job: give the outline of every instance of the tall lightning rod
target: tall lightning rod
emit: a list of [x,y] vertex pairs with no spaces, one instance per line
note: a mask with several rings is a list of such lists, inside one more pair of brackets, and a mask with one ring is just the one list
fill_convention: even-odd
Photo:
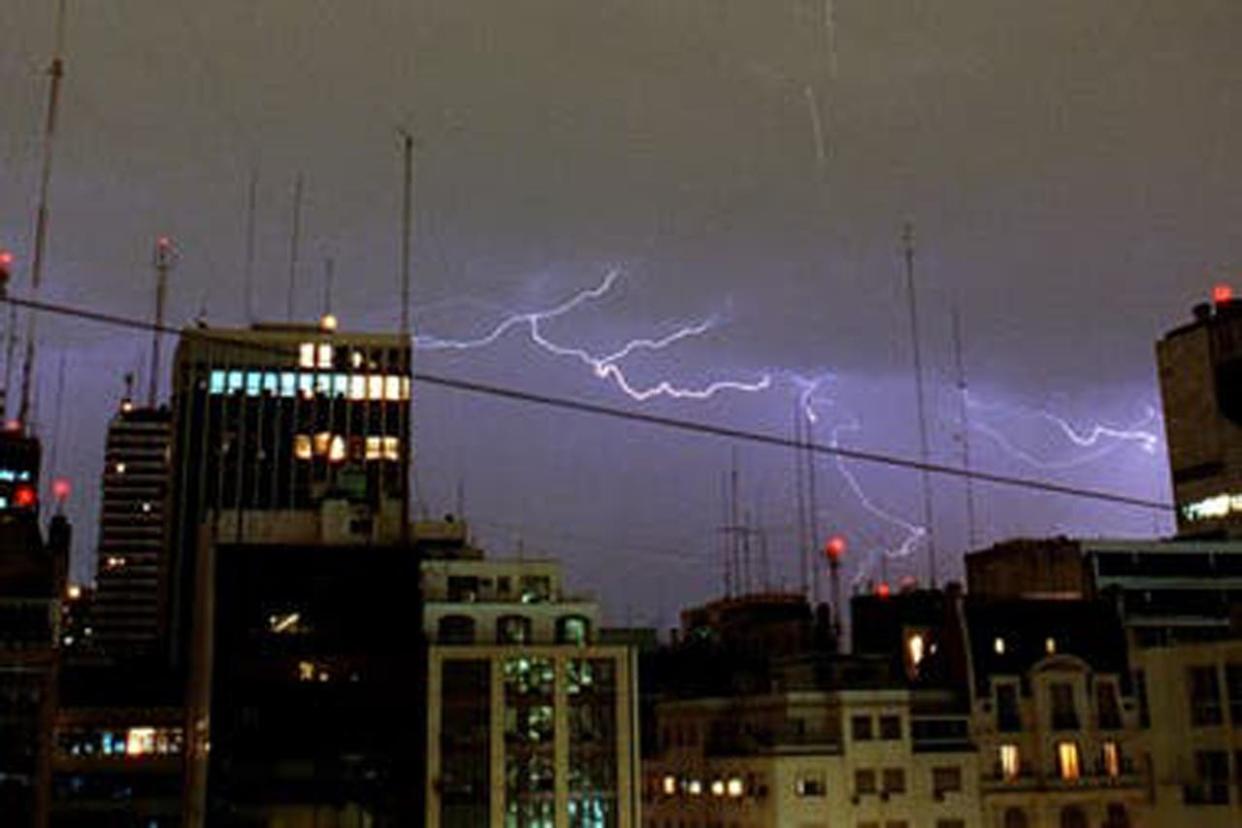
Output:
[[[42,151],[42,161],[31,272],[31,296],[37,300],[42,279],[49,222],[49,194],[54,152],[54,142],[64,69],[64,51],[66,0],[58,0],[55,25],[54,54],[48,71],[50,82]],[[36,313],[30,312],[27,318],[26,339],[18,420],[26,428],[31,405],[31,391],[35,361]]]
[[[814,423],[809,419],[803,425],[805,442],[802,451],[806,465],[808,533],[811,545],[819,543],[819,524],[817,482],[817,458],[812,449],[814,442]],[[811,593],[813,605],[817,607],[821,600],[820,579],[820,567],[812,557],[810,569],[811,577]]]
[[149,408],[155,408],[158,389],[161,363],[161,344],[167,288],[168,274],[174,263],[174,254],[171,241],[167,236],[162,236],[157,239],[154,252],[153,262],[156,273],[155,312],[148,386],[147,404]]
[[294,316],[296,288],[296,276],[299,258],[301,223],[301,215],[303,195],[303,177],[300,172],[295,179],[293,194],[287,293],[287,322],[294,322]]
[[960,311],[955,304],[952,310],[952,327],[959,409],[959,422],[963,469],[968,473],[965,479],[965,500],[970,550],[976,550],[978,544],[973,479],[969,474],[971,470],[970,425],[967,397],[967,382],[963,354]]
[[924,523],[928,550],[929,584],[933,590],[937,584],[937,574],[936,549],[933,526],[932,492],[929,472],[926,467],[929,462],[929,444],[926,414],[921,347],[919,331],[914,265],[915,261],[914,228],[908,221],[904,226],[902,236],[910,325],[913,365],[920,444],[920,459],[923,466],[921,478]]

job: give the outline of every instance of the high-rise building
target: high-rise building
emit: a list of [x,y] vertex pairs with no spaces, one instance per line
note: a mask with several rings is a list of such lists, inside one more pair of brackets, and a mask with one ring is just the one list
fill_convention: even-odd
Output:
[[126,398],[108,426],[101,498],[97,569],[97,584],[92,621],[94,643],[105,652],[119,656],[147,652],[159,642],[162,631],[161,602],[168,576],[167,533],[166,511],[171,470],[170,463],[172,416],[167,408],[137,408]]
[[573,596],[563,588],[560,567],[552,561],[458,558],[423,561],[424,635],[428,641],[426,825],[430,828],[569,825],[614,828],[638,824],[637,774],[638,752],[635,654],[626,646],[597,644],[598,608],[592,599]]
[[1227,288],[1218,288],[1211,303],[1199,304],[1194,310],[1194,320],[1171,331],[1156,345],[1165,424],[1179,531],[1184,535],[1205,536],[1242,536],[1242,302],[1233,300]]
[[352,535],[363,538],[390,535],[400,527],[407,500],[410,418],[410,342],[400,335],[341,333],[329,317],[322,325],[265,324],[242,330],[192,328],[184,330],[176,352],[173,387],[173,428],[170,545],[169,634],[174,662],[184,663],[202,526],[216,527],[222,514],[233,513],[230,541],[238,544],[254,537],[247,522],[267,514],[315,510],[329,496],[351,505],[345,520]]

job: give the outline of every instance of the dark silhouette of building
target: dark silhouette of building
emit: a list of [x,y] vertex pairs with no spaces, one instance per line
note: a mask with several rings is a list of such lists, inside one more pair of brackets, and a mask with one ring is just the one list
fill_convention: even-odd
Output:
[[97,583],[92,622],[93,636],[98,647],[111,655],[122,657],[151,653],[161,639],[164,620],[161,603],[166,592],[168,575],[167,508],[171,470],[170,464],[172,413],[166,408],[137,408],[126,398],[108,426],[102,486],[97,565]]
[[1242,302],[1235,301],[1228,290],[1220,287],[1212,302],[1195,307],[1193,321],[1171,331],[1156,345],[1165,424],[1179,532],[1187,536],[1219,536],[1242,537]]

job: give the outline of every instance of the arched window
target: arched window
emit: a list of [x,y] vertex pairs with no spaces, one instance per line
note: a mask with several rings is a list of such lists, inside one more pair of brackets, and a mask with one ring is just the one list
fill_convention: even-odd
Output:
[[590,621],[582,616],[573,615],[557,618],[556,628],[557,644],[573,644],[582,645],[587,644],[590,636]]
[[475,620],[467,616],[457,615],[449,615],[441,618],[438,623],[438,642],[442,644],[475,644]]
[[506,615],[497,620],[497,642],[504,644],[520,644],[531,643],[531,620],[523,616],[513,615]]
[[1130,822],[1127,810],[1124,804],[1118,803],[1110,803],[1107,808],[1107,818],[1105,824],[1105,828],[1130,828]]
[[1088,828],[1088,822],[1084,812],[1081,807],[1071,805],[1063,808],[1061,812],[1060,824],[1061,828]]
[[1026,814],[1021,808],[1015,807],[1010,807],[1005,811],[1003,823],[1004,828],[1028,828],[1028,822]]

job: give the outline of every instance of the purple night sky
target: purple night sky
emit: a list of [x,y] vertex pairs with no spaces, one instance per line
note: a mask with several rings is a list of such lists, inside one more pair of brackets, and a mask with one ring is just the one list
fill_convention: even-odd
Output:
[[[837,426],[842,444],[914,458],[918,450],[899,241],[901,222],[914,221],[933,460],[954,465],[961,456],[949,314],[962,309],[976,468],[1168,500],[1151,344],[1218,281],[1242,271],[1242,166],[1235,144],[1242,127],[1242,6],[1232,0],[1185,0],[1179,3],[862,0],[635,0],[585,3],[580,0],[381,0],[361,5],[302,0],[72,2],[44,297],[136,317],[152,313],[151,244],[159,233],[174,236],[182,254],[170,287],[169,321],[243,324],[245,209],[249,171],[260,175],[255,305],[264,317],[284,317],[292,179],[307,178],[298,312],[309,320],[322,308],[324,258],[336,260],[335,308],[345,328],[396,327],[400,125],[419,135],[414,315],[420,337],[483,337],[512,312],[551,308],[620,270],[611,292],[541,327],[556,342],[600,355],[710,319],[710,332],[623,361],[636,386],[773,378],[764,393],[722,392],[709,401],[633,402],[578,361],[539,350],[518,326],[482,350],[420,352],[416,370],[788,435],[800,377],[832,376],[817,398],[821,441]],[[611,620],[670,624],[677,608],[719,591],[720,480],[733,451],[727,442],[416,386],[416,467],[422,502],[432,514],[454,509],[459,482],[479,537],[494,554],[553,555],[565,561],[577,586],[600,593]],[[78,576],[89,578],[104,429],[127,371],[145,372],[148,337],[90,324],[42,319],[39,412],[53,472],[73,478]],[[0,3],[0,242],[20,257],[14,293],[25,294],[54,4],[41,0]],[[831,458],[820,462],[821,526],[851,537],[851,577],[869,552],[898,546],[921,510],[916,474],[849,464],[870,511]],[[985,542],[1017,534],[1151,535],[1170,531],[1171,520],[1147,511],[977,485],[979,535]],[[745,504],[769,530],[774,582],[794,583],[792,458],[777,449],[739,446]],[[935,479],[936,534],[951,577],[966,543],[962,484]],[[1090,446],[1077,445],[1097,424],[1152,433],[1160,439],[1103,434]],[[67,380],[59,427],[55,428],[57,363],[64,354]],[[818,142],[806,89],[818,103]],[[894,562],[892,577],[924,570]]]

